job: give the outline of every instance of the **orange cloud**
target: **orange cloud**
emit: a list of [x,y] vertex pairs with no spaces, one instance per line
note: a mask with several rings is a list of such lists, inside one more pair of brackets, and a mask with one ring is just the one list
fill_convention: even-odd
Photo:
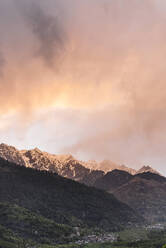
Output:
[[[165,66],[166,41],[165,28],[165,12],[163,11],[166,7],[161,1],[150,0],[142,1],[138,0],[128,1],[118,0],[114,1],[106,0],[102,1],[96,0],[90,1],[55,1],[54,5],[49,1],[41,1],[37,6],[32,0],[20,6],[20,2],[14,7],[10,8],[10,13],[2,16],[4,20],[0,25],[1,30],[12,30],[0,38],[5,59],[3,66],[3,75],[0,79],[0,103],[1,107],[0,112],[1,117],[7,114],[20,114],[23,122],[31,122],[37,118],[36,114],[48,109],[69,109],[74,111],[79,110],[80,114],[84,112],[87,116],[87,124],[81,122],[76,129],[86,128],[88,136],[80,137],[76,144],[66,148],[77,154],[83,150],[97,156],[109,156],[109,153],[116,158],[126,158],[125,142],[129,142],[131,149],[133,143],[137,143],[132,150],[134,156],[141,156],[150,144],[160,143],[165,144],[161,133],[166,133],[166,90],[165,81],[166,77]],[[13,1],[9,0],[0,4],[0,8],[5,14],[5,6],[11,6]],[[101,123],[95,133],[91,133],[96,123]],[[155,145],[152,150],[156,149],[158,154],[163,155]],[[139,140],[137,136],[142,137],[143,143]],[[11,20],[9,15],[16,17]],[[0,69],[2,64],[0,58]]]

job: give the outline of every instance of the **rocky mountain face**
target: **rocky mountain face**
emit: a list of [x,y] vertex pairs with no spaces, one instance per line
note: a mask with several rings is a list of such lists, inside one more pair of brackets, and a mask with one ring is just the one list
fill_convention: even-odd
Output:
[[[96,227],[110,231],[117,230],[129,225],[134,225],[142,222],[143,218],[138,215],[134,210],[118,200],[111,194],[85,185],[60,176],[55,173],[51,173],[47,171],[36,170],[22,166],[19,166],[0,158],[0,203],[7,203],[19,210],[21,208],[27,209],[35,214],[42,216],[57,223],[65,224],[69,226],[89,227],[96,228]],[[24,219],[20,219],[23,221],[22,225],[22,229],[25,228]],[[5,223],[8,221],[4,218]],[[10,227],[10,223],[8,223],[8,227]],[[20,207],[19,209],[16,205]],[[28,216],[29,212],[27,212]]]
[[85,182],[87,177],[91,177],[91,184],[99,177],[103,175],[103,171],[98,171],[92,172],[92,170],[87,168],[83,165],[83,162],[76,160],[73,156],[69,155],[56,155],[50,154],[46,152],[43,152],[37,148],[30,150],[24,150],[20,151],[15,148],[16,147],[9,146],[5,144],[1,144],[0,147],[0,157],[1,157],[11,162],[13,162],[19,165],[23,165],[23,166],[40,170],[44,170],[52,172],[55,172],[64,177],[72,179],[78,181]]
[[90,173],[90,170],[81,165],[81,164],[70,155],[66,155],[62,156],[54,155],[44,152],[40,151],[39,149],[35,148],[35,149],[27,151],[21,151],[24,160],[26,161],[27,167],[29,167],[41,170],[45,170],[58,173],[60,175],[77,181],[81,180],[84,176]]
[[[137,173],[141,173],[149,171],[154,173],[158,173],[150,167],[143,167],[138,171],[134,170],[123,165],[119,165],[107,160],[102,161],[101,163],[94,161],[83,162],[76,159],[71,155],[56,155],[41,151],[37,148],[30,150],[19,150],[12,146],[9,146],[5,144],[0,144],[0,157],[1,157],[11,162],[28,167],[40,170],[44,170],[48,171],[55,172],[64,177],[72,179],[81,182],[90,186],[94,185],[97,179],[102,178],[108,172],[115,170],[125,171],[133,175]],[[107,174],[106,177],[107,179]]]
[[15,148],[15,147],[7,145],[2,143],[1,145],[0,143],[0,157],[11,162],[15,163],[20,165],[27,166],[27,164],[20,151]]

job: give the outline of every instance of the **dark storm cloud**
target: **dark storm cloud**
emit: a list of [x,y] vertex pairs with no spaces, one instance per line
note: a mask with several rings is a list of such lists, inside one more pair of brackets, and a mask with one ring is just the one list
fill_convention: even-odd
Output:
[[[67,41],[67,35],[64,29],[63,20],[62,16],[59,15],[59,11],[58,4],[57,5],[56,13],[54,16],[46,12],[42,7],[42,6],[36,3],[25,4],[21,4],[21,5],[24,15],[26,22],[31,29],[38,42],[37,46],[38,46],[37,50],[34,55],[41,57],[44,61],[47,66],[53,66],[56,64],[63,58],[65,50],[65,45]],[[56,0],[55,2],[55,7],[56,5]]]
[[3,70],[5,65],[5,59],[1,51],[0,53],[0,78],[3,74]]

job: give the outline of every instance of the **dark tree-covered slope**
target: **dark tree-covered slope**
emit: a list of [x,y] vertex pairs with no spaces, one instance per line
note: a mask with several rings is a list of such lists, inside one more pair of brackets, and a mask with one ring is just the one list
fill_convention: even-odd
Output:
[[97,179],[94,186],[98,188],[114,194],[116,198],[123,202],[127,204],[135,210],[141,215],[149,222],[155,222],[166,221],[166,178],[156,173],[149,172],[139,173],[141,174],[132,175],[126,172],[118,170],[113,171],[108,173],[102,177]]
[[54,221],[58,223],[63,223],[74,226],[81,225],[94,227],[98,227],[110,230],[116,230],[123,226],[133,223],[138,223],[143,220],[138,216],[136,212],[126,205],[118,200],[112,195],[100,190],[80,184],[76,182],[45,171],[39,171],[10,163],[0,158],[0,202],[16,203],[21,207],[23,207]]
[[146,219],[151,222],[157,222],[166,221],[166,178],[162,177],[162,176],[151,173],[142,173],[144,174],[139,174],[135,176],[125,184],[124,184],[118,188],[114,191],[114,194],[117,198],[126,203],[134,209],[135,209]]
[[111,192],[112,192],[122,185],[127,182],[134,177],[129,173],[125,171],[118,170],[114,170],[110,172],[109,172],[102,177],[98,178],[94,184],[95,187],[101,189]]

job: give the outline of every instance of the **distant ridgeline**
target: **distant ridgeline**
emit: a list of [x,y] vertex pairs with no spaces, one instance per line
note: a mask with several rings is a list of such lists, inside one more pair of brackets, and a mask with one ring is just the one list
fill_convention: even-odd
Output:
[[144,166],[139,170],[137,171],[133,169],[127,167],[123,165],[119,165],[107,160],[102,161],[100,164],[95,161],[90,161],[86,162],[80,161],[76,159],[71,155],[56,155],[47,153],[42,151],[37,148],[30,150],[19,150],[12,146],[9,146],[5,144],[0,144],[0,157],[1,157],[11,162],[28,167],[33,168],[40,170],[45,170],[58,173],[60,175],[86,184],[90,186],[94,185],[97,179],[103,177],[106,173],[114,170],[118,170],[125,171],[133,175],[148,172],[160,174],[149,166]]
[[130,173],[123,171],[115,170],[108,173],[102,177],[96,180],[94,186],[101,189],[114,194],[118,199],[124,202],[133,208],[149,222],[151,223],[156,222],[166,222],[166,178],[158,174],[155,174],[150,172],[146,172],[134,175],[128,174]]

